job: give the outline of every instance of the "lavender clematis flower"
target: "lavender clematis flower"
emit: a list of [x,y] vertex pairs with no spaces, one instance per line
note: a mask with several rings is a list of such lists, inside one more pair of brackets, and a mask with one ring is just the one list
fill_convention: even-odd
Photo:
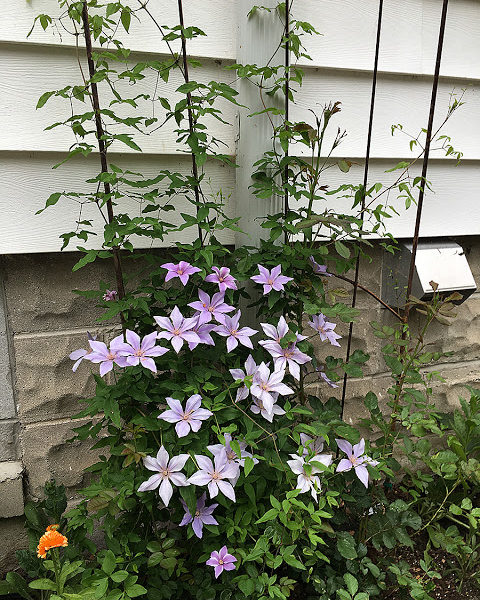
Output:
[[[298,475],[296,489],[299,489],[303,493],[310,491],[313,498],[317,502],[317,492],[316,488],[321,491],[320,481],[317,474],[322,470],[311,463],[309,471],[305,470],[305,465],[309,462],[318,462],[323,464],[327,467],[332,463],[332,456],[324,454],[316,455],[308,462],[302,457],[292,454],[290,454],[293,460],[287,461],[287,463],[294,474]],[[311,469],[311,473],[309,474],[310,469]]]
[[185,410],[183,409],[180,401],[172,398],[166,398],[170,410],[166,410],[157,417],[170,423],[176,423],[175,429],[177,433],[178,437],[185,437],[191,430],[195,432],[199,431],[203,420],[208,419],[213,413],[206,409],[201,408],[201,396],[196,394],[187,399]]
[[315,274],[330,277],[333,275],[327,272],[327,266],[325,265],[321,265],[315,261],[314,257],[310,255],[309,260],[309,261]]
[[[69,358],[74,361],[76,361],[73,366],[72,369],[73,372],[76,372],[81,362],[85,359],[86,355],[91,353],[92,349],[87,350],[83,348],[80,348],[70,353]],[[92,336],[88,331],[87,336],[88,340],[95,341],[97,338],[97,336]]]
[[93,340],[89,340],[89,342],[92,352],[85,355],[83,360],[88,360],[94,363],[100,363],[100,375],[103,376],[112,370],[114,363],[121,367],[127,367],[128,365],[126,358],[119,353],[123,344],[123,335],[119,335],[112,340],[108,349],[104,342]]
[[103,296],[103,300],[106,301],[113,301],[117,300],[118,296],[118,294],[116,290],[108,290],[108,288],[105,292],[105,293]]
[[226,546],[224,546],[218,551],[212,551],[210,559],[206,560],[206,564],[215,568],[215,578],[218,578],[221,573],[225,570],[230,571],[235,569],[235,565],[233,563],[237,561],[237,560],[233,555],[229,554]]
[[275,342],[267,342],[262,345],[269,352],[274,359],[274,365],[276,370],[285,370],[287,365],[292,376],[299,381],[300,378],[300,365],[304,364],[312,360],[309,356],[297,349],[295,342],[290,343],[286,348]]
[[285,410],[283,409],[276,403],[278,399],[278,394],[271,394],[274,399],[272,409],[269,413],[265,408],[262,401],[258,398],[253,398],[253,403],[250,408],[251,412],[255,414],[259,414],[269,422],[272,423],[275,415],[281,415],[285,414]]
[[278,265],[270,271],[261,265],[257,265],[260,274],[251,277],[252,280],[259,284],[263,284],[264,290],[264,294],[268,294],[273,289],[277,291],[281,291],[284,290],[284,284],[293,280],[293,278],[281,275],[281,265]]
[[221,267],[220,269],[217,267],[212,267],[213,273],[209,275],[205,278],[205,281],[215,283],[219,285],[220,292],[225,292],[227,288],[236,290],[237,288],[236,281],[232,275],[230,275],[230,269],[226,267]]
[[236,463],[229,463],[225,449],[223,452],[219,452],[214,458],[214,464],[209,457],[201,455],[194,455],[200,470],[193,474],[188,480],[189,483],[195,485],[207,485],[211,498],[215,497],[219,491],[234,502],[236,500],[233,486],[228,480],[236,477],[239,467]]
[[175,351],[179,353],[184,341],[200,343],[200,338],[193,330],[199,320],[195,317],[191,318],[184,318],[179,310],[176,305],[171,313],[170,317],[153,316],[159,327],[166,330],[157,334],[157,338],[170,340]]
[[216,325],[212,323],[202,323],[201,319],[197,318],[197,323],[192,330],[199,338],[200,342],[188,342],[189,349],[192,350],[196,348],[198,344],[215,345],[215,342],[210,334],[210,333],[216,329]]
[[188,486],[189,484],[185,475],[179,472],[184,466],[189,457],[189,454],[181,454],[170,459],[166,450],[162,445],[157,454],[156,458],[148,456],[143,459],[144,465],[149,471],[155,471],[157,472],[139,486],[138,492],[150,491],[159,487],[159,495],[167,507],[173,493],[172,483],[176,486]]
[[227,351],[230,352],[237,347],[239,343],[249,348],[253,348],[252,342],[249,338],[258,332],[250,327],[244,327],[239,329],[239,322],[241,314],[240,309],[236,315],[231,316],[225,315],[222,324],[216,327],[215,332],[220,335],[227,338],[226,342],[227,344]]
[[330,380],[326,374],[321,368],[317,367],[315,369],[318,373],[319,377],[325,381],[329,387],[334,388],[338,388],[339,386],[331,380]]
[[[240,459],[231,446],[232,436],[228,433],[224,433],[225,445],[221,444],[210,445],[206,448],[215,456],[221,454],[225,451],[227,456],[228,464],[235,464],[241,467],[244,467],[246,457],[252,458],[254,464],[258,464],[258,460],[254,458],[252,454],[246,450],[247,444],[242,441],[238,442],[240,449]],[[233,486],[236,483],[241,472],[238,469],[236,477],[231,479]]]
[[201,497],[197,500],[195,516],[194,514],[193,518],[184,500],[180,498],[180,501],[185,509],[185,513],[182,520],[179,524],[179,526],[184,526],[192,522],[192,528],[195,534],[198,538],[202,538],[203,534],[203,524],[212,525],[218,525],[218,523],[212,514],[218,504],[213,504],[208,507],[205,506],[206,500],[206,493],[203,493]]
[[309,325],[320,334],[320,339],[324,342],[327,338],[331,345],[340,347],[340,345],[336,340],[342,337],[334,332],[336,325],[335,323],[327,322],[324,315],[321,313],[312,317],[312,321],[307,322]]
[[275,400],[271,393],[277,393],[281,395],[287,395],[295,393],[291,388],[282,383],[285,374],[284,370],[277,371],[270,374],[270,371],[266,364],[262,362],[259,366],[254,376],[252,386],[250,390],[252,395],[257,398],[260,399],[267,413],[271,413]]
[[125,335],[127,343],[120,344],[118,348],[121,355],[126,357],[126,361],[129,366],[136,366],[139,364],[156,374],[157,370],[153,357],[158,357],[164,355],[169,349],[159,346],[155,346],[157,336],[157,332],[153,332],[145,336],[141,339],[136,332],[127,329]]
[[168,271],[166,275],[165,280],[167,282],[173,278],[178,277],[183,285],[184,287],[188,281],[190,276],[197,272],[202,270],[193,266],[189,263],[185,261],[181,261],[177,264],[171,263],[166,263],[160,266]]
[[269,343],[275,342],[275,343],[279,344],[283,337],[289,332],[289,328],[287,323],[284,317],[280,317],[280,318],[276,327],[273,325],[266,323],[261,323],[261,326],[266,335],[270,338],[270,340],[260,341],[259,344],[263,346]]
[[323,449],[325,441],[323,437],[319,436],[313,438],[304,433],[300,433],[300,440],[303,447],[303,457],[307,456],[310,454],[316,455],[321,453]]
[[356,475],[363,485],[368,489],[369,475],[368,470],[364,463],[374,466],[379,465],[378,461],[372,459],[364,454],[365,446],[365,440],[362,438],[359,443],[352,447],[352,444],[345,440],[336,439],[337,446],[349,457],[346,459],[341,459],[336,470],[338,472],[350,471],[353,467]]
[[235,307],[228,305],[224,302],[224,292],[218,292],[211,297],[200,289],[198,293],[200,300],[187,304],[199,312],[199,317],[198,315],[199,322],[206,323],[212,320],[213,318],[222,323],[224,314],[235,310]]
[[[241,369],[230,369],[230,372],[235,381],[240,380],[244,381],[247,376],[253,376],[258,368],[252,356],[250,354],[245,363],[245,372]],[[235,403],[248,397],[249,393],[249,390],[245,384],[237,390],[236,398]]]

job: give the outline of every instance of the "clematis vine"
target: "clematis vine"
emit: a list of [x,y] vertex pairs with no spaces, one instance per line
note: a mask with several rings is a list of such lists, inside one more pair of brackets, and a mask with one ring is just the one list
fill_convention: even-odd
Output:
[[333,275],[329,273],[327,271],[327,266],[325,265],[321,265],[315,261],[314,257],[310,255],[309,260],[309,261],[315,274],[330,277]]
[[157,336],[158,339],[166,339],[170,341],[175,351],[178,353],[183,345],[184,341],[196,343],[200,343],[200,337],[193,330],[196,326],[198,322],[197,317],[189,318],[184,318],[177,306],[175,306],[171,313],[170,317],[154,316],[154,319],[160,328],[165,330],[158,333]]
[[339,448],[347,455],[348,459],[341,459],[336,470],[338,472],[347,472],[353,468],[357,477],[366,488],[368,488],[369,478],[369,474],[366,465],[367,463],[374,467],[380,463],[364,454],[365,448],[365,441],[363,437],[359,443],[353,446],[348,440],[336,439],[336,442]]
[[270,374],[270,370],[265,363],[262,362],[259,366],[254,376],[252,385],[250,391],[253,396],[261,400],[263,406],[267,413],[271,413],[272,411],[275,400],[272,394],[275,393],[282,395],[289,395],[295,393],[292,389],[284,384],[282,381],[285,375],[285,371],[283,370],[276,371]]
[[148,470],[157,472],[139,486],[138,492],[150,491],[159,488],[159,495],[166,507],[167,507],[173,494],[173,488],[172,484],[176,486],[188,486],[189,484],[185,475],[180,472],[189,458],[189,454],[181,454],[170,459],[168,454],[162,444],[159,450],[156,457],[148,456],[143,459],[144,465]]
[[161,268],[167,269],[167,273],[165,277],[165,281],[167,282],[172,279],[178,277],[183,285],[184,286],[188,283],[189,277],[195,273],[202,270],[193,266],[189,263],[185,261],[181,261],[177,264],[171,263],[164,263]]
[[234,463],[229,463],[225,449],[223,449],[223,452],[219,452],[214,458],[214,462],[208,457],[201,455],[194,455],[200,470],[195,473],[188,479],[188,483],[195,485],[207,485],[210,496],[212,498],[218,495],[219,491],[234,502],[236,500],[233,486],[228,480],[236,478],[240,467]]
[[212,267],[213,274],[208,275],[205,279],[205,281],[218,284],[220,292],[225,292],[227,288],[236,290],[237,288],[236,281],[232,275],[230,275],[230,269],[226,267]]
[[170,423],[176,423],[175,429],[177,433],[178,437],[185,437],[191,431],[196,432],[200,429],[202,422],[214,414],[211,411],[201,408],[201,395],[195,394],[188,399],[184,410],[179,400],[172,398],[166,398],[170,410],[166,410],[157,417]]
[[249,348],[253,348],[253,346],[250,337],[257,333],[257,330],[247,327],[239,328],[239,322],[241,314],[240,309],[235,316],[231,317],[227,315],[224,316],[221,325],[216,327],[215,332],[221,336],[226,337],[227,351],[230,352],[237,347],[239,343]]
[[121,367],[125,367],[128,366],[127,359],[121,353],[121,349],[124,343],[123,339],[123,335],[119,335],[112,340],[108,348],[105,343],[95,340],[89,340],[89,342],[92,352],[85,355],[82,359],[91,361],[93,363],[100,363],[100,367],[99,372],[102,377],[113,369],[113,365],[115,364]]
[[220,322],[223,322],[223,315],[235,310],[234,306],[227,305],[224,301],[224,292],[218,292],[211,297],[202,290],[198,290],[199,300],[188,304],[191,307],[198,311],[198,323],[206,323],[214,319]]
[[325,316],[321,313],[312,317],[312,321],[307,322],[309,325],[320,334],[320,338],[323,342],[328,339],[331,345],[340,347],[340,344],[336,340],[342,337],[334,332],[336,325],[335,323],[327,322]]
[[[212,453],[214,457],[221,454],[225,451],[227,456],[228,463],[237,465],[240,467],[244,467],[246,457],[252,458],[254,464],[258,464],[258,459],[253,458],[252,454],[246,450],[247,444],[242,441],[237,441],[240,449],[240,458],[231,447],[232,437],[229,433],[224,433],[225,445],[221,444],[210,445],[206,448]],[[231,480],[234,486],[240,474],[239,468],[236,476]]]
[[212,551],[210,558],[205,562],[209,566],[213,566],[215,569],[215,578],[218,578],[223,571],[223,570],[230,571],[235,569],[235,565],[233,563],[237,561],[237,560],[233,555],[229,554],[226,546],[224,546],[218,551]]
[[314,500],[317,501],[317,489],[321,492],[321,486],[319,478],[317,474],[321,472],[321,469],[310,463],[315,462],[321,463],[327,467],[332,463],[332,456],[325,454],[319,454],[314,456],[307,462],[304,457],[293,454],[291,454],[292,460],[286,461],[293,473],[297,475],[297,482],[296,489],[299,489],[303,493],[310,492]]
[[216,503],[209,506],[205,506],[206,502],[206,493],[203,493],[201,497],[197,501],[195,514],[192,516],[184,500],[180,499],[185,511],[185,513],[179,526],[184,526],[191,523],[194,534],[199,538],[202,538],[203,534],[203,525],[218,525],[218,523],[212,515],[213,511],[219,506]]
[[263,284],[264,295],[269,293],[273,289],[277,291],[283,291],[286,283],[293,280],[293,278],[281,275],[281,265],[278,265],[270,271],[261,265],[257,265],[260,274],[250,277],[253,281],[259,284]]
[[[250,354],[245,363],[245,372],[241,369],[230,369],[230,372],[235,381],[240,380],[244,381],[247,376],[253,376],[258,368],[252,356]],[[238,388],[235,403],[248,397],[249,393],[249,388],[245,385],[241,386],[243,387]]]
[[125,335],[127,342],[119,345],[119,353],[126,358],[127,365],[132,366],[136,366],[139,364],[156,374],[157,370],[153,357],[163,356],[169,349],[159,346],[155,346],[157,336],[157,332],[153,332],[145,336],[141,339],[139,335],[133,331],[127,329]]
[[262,401],[258,398],[254,398],[251,406],[250,407],[251,412],[255,414],[259,414],[269,422],[272,423],[275,415],[281,415],[285,414],[285,410],[283,409],[276,403],[278,399],[278,394],[272,394],[274,401],[272,408],[270,412],[267,411]]
[[[73,366],[72,369],[73,372],[77,372],[76,371],[83,360],[85,359],[86,355],[91,353],[92,349],[87,350],[83,348],[80,348],[70,353],[69,358],[74,361],[76,361]],[[97,338],[97,336],[92,335],[87,331],[87,336],[88,340],[95,341]]]

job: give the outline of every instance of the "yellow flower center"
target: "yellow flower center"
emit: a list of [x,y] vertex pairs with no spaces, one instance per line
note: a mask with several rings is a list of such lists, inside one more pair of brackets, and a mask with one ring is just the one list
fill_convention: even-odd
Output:
[[172,332],[172,334],[176,336],[180,335],[181,332],[179,331],[181,330],[175,329]]

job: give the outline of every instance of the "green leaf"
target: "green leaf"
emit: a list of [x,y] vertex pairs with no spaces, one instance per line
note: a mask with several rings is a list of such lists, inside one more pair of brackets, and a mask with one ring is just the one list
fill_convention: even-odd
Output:
[[36,109],[38,109],[44,106],[49,99],[55,94],[55,91],[50,91],[43,94],[42,94],[37,102]]
[[138,584],[133,584],[125,589],[126,594],[131,598],[137,597],[146,594],[147,592],[146,588]]
[[122,142],[126,145],[135,150],[140,152],[142,151],[140,147],[134,142],[128,134],[114,134],[113,138],[118,140]]
[[125,7],[122,9],[121,18],[121,22],[126,32],[130,31],[129,30],[130,25],[131,21],[131,10],[129,7]]
[[337,239],[335,242],[335,248],[338,254],[344,258],[348,259],[350,256],[350,251],[347,246]]
[[349,534],[345,532],[339,532],[338,535],[337,544],[337,548],[339,552],[344,558],[352,560],[357,558],[356,544],[354,538]]
[[348,589],[349,593],[353,596],[357,593],[358,589],[358,583],[355,577],[349,573],[345,573],[343,577]]
[[128,576],[129,575],[127,571],[123,570],[119,570],[119,571],[114,572],[111,574],[111,578],[114,582],[119,583],[125,580]]
[[33,598],[30,594],[25,579],[15,572],[8,572],[5,578],[15,592],[27,600],[33,600]]
[[112,574],[114,570],[116,565],[116,561],[114,553],[110,550],[107,550],[107,551],[103,560],[102,565],[102,569],[107,575],[111,575]]
[[253,579],[248,577],[247,578],[241,579],[237,584],[239,588],[245,596],[249,596],[253,594],[255,590],[255,583]]
[[30,582],[29,587],[33,589],[44,590],[48,590],[55,591],[56,589],[56,583],[51,580],[47,578],[41,578]]
[[275,519],[277,516],[279,511],[277,509],[271,508],[273,509],[268,510],[262,517],[255,522],[257,524],[269,521]]
[[248,475],[252,470],[254,466],[254,462],[252,458],[251,457],[247,457],[245,458],[244,467],[244,474],[246,478]]
[[297,568],[301,570],[305,570],[306,568],[301,562],[292,555],[290,554],[284,554],[283,557],[284,561],[289,565],[293,567]]

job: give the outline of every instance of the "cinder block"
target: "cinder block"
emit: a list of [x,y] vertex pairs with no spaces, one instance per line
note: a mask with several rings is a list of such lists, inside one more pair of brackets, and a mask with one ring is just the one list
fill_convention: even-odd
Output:
[[2,576],[11,570],[18,567],[15,554],[16,550],[29,548],[27,533],[24,527],[24,518],[15,517],[13,518],[0,518],[0,576]]
[[98,451],[90,450],[94,442],[90,440],[83,442],[67,442],[74,434],[72,429],[85,424],[86,419],[75,421],[69,420],[52,423],[40,423],[27,425],[20,435],[23,452],[23,459],[29,492],[33,497],[41,497],[44,483],[53,477],[58,484],[64,484],[70,497],[74,496],[76,488],[81,487],[85,481],[84,470],[95,462],[98,456]]
[[10,365],[9,349],[7,341],[7,336],[4,334],[0,334],[0,418],[7,419],[12,418],[16,416],[14,399],[12,381],[12,377]]
[[116,289],[113,265],[107,260],[100,260],[75,272],[71,270],[80,257],[79,253],[53,254],[17,255],[4,258],[5,289],[9,321],[13,333],[70,330],[76,328],[91,327],[103,311],[96,307],[97,302],[93,299],[88,299],[71,292],[75,289],[85,290],[97,288],[100,281],[105,281],[109,289]]
[[98,371],[95,365],[86,361],[81,364],[76,372],[72,372],[73,363],[69,357],[70,353],[77,348],[89,348],[86,333],[75,334],[13,338],[16,361],[16,376],[17,398],[19,416],[22,422],[36,422],[64,418],[78,413],[84,406],[79,401],[94,394],[95,383],[91,374]]
[[2,420],[0,423],[0,461],[12,461],[18,458],[16,445],[17,441],[17,436],[19,424],[17,420]]
[[0,519],[23,515],[24,509],[22,475],[23,467],[21,462],[16,461],[14,462],[4,462],[0,463]]

